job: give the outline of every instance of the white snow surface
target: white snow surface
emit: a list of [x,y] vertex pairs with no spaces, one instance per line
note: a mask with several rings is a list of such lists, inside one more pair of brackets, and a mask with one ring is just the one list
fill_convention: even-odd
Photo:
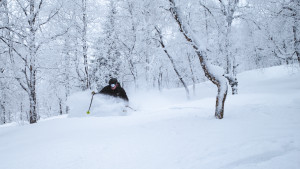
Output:
[[239,94],[232,96],[229,91],[225,105],[224,119],[220,120],[214,118],[216,87],[210,82],[198,84],[196,95],[190,100],[186,100],[184,88],[178,89],[165,90],[161,93],[154,91],[128,92],[131,106],[137,109],[137,111],[128,110],[125,114],[120,112],[123,107],[121,102],[115,102],[109,98],[99,95],[95,95],[90,114],[86,114],[91,98],[90,92],[76,93],[69,100],[71,111],[68,119],[66,115],[49,119],[41,120],[36,124],[26,125],[10,124],[0,126],[0,169],[300,169],[300,70],[281,66],[266,69],[244,72],[238,75],[239,85]]

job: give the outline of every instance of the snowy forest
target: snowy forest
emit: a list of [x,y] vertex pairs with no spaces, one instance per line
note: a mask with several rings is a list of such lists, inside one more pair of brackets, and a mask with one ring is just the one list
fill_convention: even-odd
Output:
[[15,122],[22,122],[35,123],[41,119],[70,113],[67,101],[71,94],[82,91],[98,91],[108,84],[108,80],[112,77],[117,78],[122,86],[128,93],[138,91],[163,91],[167,89],[180,88],[184,91],[187,100],[202,94],[195,91],[198,83],[208,81],[216,86],[214,103],[216,108],[212,114],[218,119],[222,119],[226,108],[226,95],[239,95],[239,84],[238,73],[255,69],[283,65],[300,66],[300,0],[99,0],[95,1],[89,0],[0,0],[0,124]]

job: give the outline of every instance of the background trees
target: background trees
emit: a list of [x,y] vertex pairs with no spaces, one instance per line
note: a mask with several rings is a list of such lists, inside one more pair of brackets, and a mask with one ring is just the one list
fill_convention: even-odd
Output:
[[[238,94],[238,80],[235,74],[246,70],[284,64],[300,63],[299,2],[295,0],[283,0],[249,1],[227,0],[210,1],[204,0],[172,0],[142,0],[138,1],[132,0],[103,1],[80,0],[53,1],[47,0],[31,1],[19,0],[14,1],[0,0],[0,89],[0,124],[15,121],[28,121],[34,124],[39,118],[68,113],[67,99],[73,92],[88,90],[99,90],[106,84],[110,77],[117,77],[123,87],[132,92],[143,89],[160,90],[176,87],[184,87],[188,97],[193,98],[190,94],[190,84],[195,89],[195,84],[209,79],[214,80],[213,76],[207,76],[209,72],[206,65],[211,65],[212,72],[217,70],[226,77],[230,85],[232,94]],[[175,4],[173,12],[180,10],[181,24],[186,27],[186,31],[180,32],[179,26],[169,9]],[[215,84],[219,87],[220,99],[223,105],[226,97],[225,86],[225,82]],[[222,116],[218,110],[217,117]],[[196,44],[192,45],[190,40]]]

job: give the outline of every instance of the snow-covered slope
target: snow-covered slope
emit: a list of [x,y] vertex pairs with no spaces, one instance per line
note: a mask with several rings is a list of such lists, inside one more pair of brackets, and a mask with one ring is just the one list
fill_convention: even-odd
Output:
[[138,109],[137,111],[128,111],[127,115],[119,114],[116,109],[104,113],[101,112],[104,102],[101,98],[95,97],[90,116],[85,114],[89,106],[90,92],[75,94],[69,102],[72,108],[70,117],[64,116],[40,121],[36,124],[23,126],[15,125],[6,125],[0,126],[0,169],[7,169],[200,169],[300,169],[300,71],[282,66],[242,73],[238,76],[239,82],[239,94],[234,96],[229,94],[226,102],[224,119],[218,120],[214,118],[214,109],[216,89],[210,82],[197,84],[197,96],[187,102],[183,89],[173,89],[159,93],[150,91],[135,93],[129,92],[129,96],[132,106]]

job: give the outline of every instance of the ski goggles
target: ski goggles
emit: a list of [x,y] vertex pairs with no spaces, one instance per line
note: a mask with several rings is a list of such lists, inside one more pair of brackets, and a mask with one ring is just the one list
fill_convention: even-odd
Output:
[[115,84],[114,84],[109,85],[113,88],[117,85]]

